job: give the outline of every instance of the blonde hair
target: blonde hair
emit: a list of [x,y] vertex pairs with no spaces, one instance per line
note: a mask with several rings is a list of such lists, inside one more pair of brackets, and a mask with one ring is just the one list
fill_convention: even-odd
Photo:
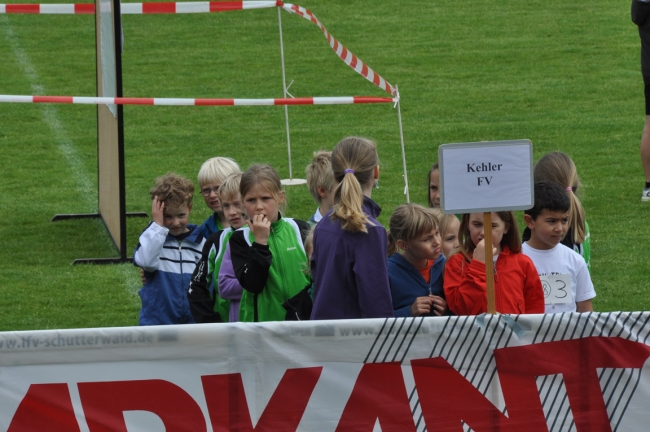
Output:
[[332,152],[332,170],[335,178],[339,183],[335,190],[332,218],[340,220],[341,228],[347,231],[367,233],[368,216],[364,214],[362,207],[363,201],[363,187],[369,184],[374,180],[374,171],[378,164],[378,156],[375,143],[368,139],[357,137],[347,137],[340,141]]
[[284,193],[280,178],[275,169],[266,164],[254,164],[245,172],[242,175],[240,183],[240,194],[243,199],[251,188],[259,184],[269,192],[278,203],[279,208],[282,212],[284,202],[285,204]]
[[152,200],[157,196],[164,204],[166,209],[177,209],[183,205],[191,207],[194,191],[194,184],[188,179],[171,172],[166,174],[155,179],[154,185],[150,190],[150,195]]
[[[313,225],[310,229],[308,234],[305,239],[304,244],[305,255],[309,258],[310,255],[313,250],[313,242],[314,232],[317,225]],[[310,260],[308,259],[303,270],[306,275],[311,275],[311,271]]]
[[237,198],[241,199],[240,190],[240,185],[242,176],[242,172],[235,172],[226,177],[221,185],[219,189],[218,194],[220,200],[225,201],[236,200]]
[[567,192],[570,198],[569,221],[570,228],[572,229],[573,243],[580,244],[584,242],[586,233],[585,222],[585,213],[576,192],[580,184],[575,164],[568,155],[562,152],[552,152],[545,155],[535,164],[534,171],[534,178],[535,182],[544,181],[550,181],[558,184],[564,188],[572,188]]
[[427,198],[429,206],[429,207],[434,208],[435,206],[436,205],[432,202],[430,193],[430,189],[431,176],[433,172],[437,170],[439,171],[439,162],[435,162],[431,167],[428,173],[427,178],[427,182],[426,184],[428,193],[427,194]]
[[437,229],[439,225],[438,219],[433,211],[417,204],[410,203],[401,205],[396,208],[390,217],[388,237],[388,254],[389,256],[395,253],[399,250],[397,243],[398,240],[408,242]]
[[458,221],[457,217],[453,214],[442,214],[439,218],[439,230],[441,237],[441,238],[444,242],[444,237],[446,237],[445,233],[449,231],[451,225],[453,220],[454,220]]
[[204,162],[201,167],[198,174],[198,181],[200,188],[207,184],[216,183],[221,184],[225,180],[227,176],[234,172],[241,172],[240,168],[236,162],[232,158],[226,157],[214,157]]
[[306,178],[310,194],[312,195],[316,203],[320,203],[321,199],[318,189],[319,186],[329,192],[335,185],[334,175],[332,171],[331,162],[331,151],[322,151],[315,152],[312,162],[306,167]]

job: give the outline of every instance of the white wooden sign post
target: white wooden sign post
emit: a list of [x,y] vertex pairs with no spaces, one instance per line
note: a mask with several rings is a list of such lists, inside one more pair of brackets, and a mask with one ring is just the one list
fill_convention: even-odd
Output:
[[495,211],[520,210],[530,209],[534,205],[533,181],[533,159],[532,144],[530,140],[501,141],[445,144],[438,148],[440,172],[441,210],[445,213],[484,213],[484,230],[487,302],[488,313],[496,314],[494,291],[494,268],[492,248],[492,228],[491,213]]

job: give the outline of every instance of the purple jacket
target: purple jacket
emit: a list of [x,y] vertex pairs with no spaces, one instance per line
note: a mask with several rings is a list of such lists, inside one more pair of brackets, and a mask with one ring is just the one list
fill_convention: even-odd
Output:
[[369,217],[367,227],[368,233],[359,232],[353,233],[342,229],[338,220],[332,221],[330,210],[316,226],[313,241],[314,245],[311,261],[311,269],[314,282],[314,302],[311,320],[332,319],[381,318],[394,316],[391,294],[387,269],[387,234],[385,229],[375,218],[381,213],[381,208],[368,197],[364,197],[363,211]]
[[243,290],[235,275],[231,256],[230,245],[228,244],[226,248],[219,272],[218,283],[220,296],[225,299],[231,300],[229,315],[229,322],[237,322],[238,320],[240,302]]

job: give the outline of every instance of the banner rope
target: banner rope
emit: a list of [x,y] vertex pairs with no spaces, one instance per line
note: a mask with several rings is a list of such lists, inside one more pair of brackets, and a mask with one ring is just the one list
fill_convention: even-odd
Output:
[[330,97],[316,97],[261,99],[222,99],[200,98],[143,98],[121,97],[91,97],[69,96],[44,96],[10,95],[0,95],[0,103],[45,103],[106,105],[110,104],[121,105],[155,105],[178,106],[256,106],[301,105],[331,105],[354,104],[395,103],[395,98],[389,98],[362,96]]
[[[395,87],[368,66],[344,46],[329,32],[312,12],[307,9],[295,4],[284,3],[279,1],[248,1],[226,2],[172,2],[150,3],[122,3],[120,6],[122,14],[169,14],[218,12],[262,8],[280,7],[290,13],[300,16],[317,25],[327,40],[330,46],[341,60],[356,72],[375,85],[390,94],[396,96]],[[95,14],[94,4],[0,4],[0,14]]]

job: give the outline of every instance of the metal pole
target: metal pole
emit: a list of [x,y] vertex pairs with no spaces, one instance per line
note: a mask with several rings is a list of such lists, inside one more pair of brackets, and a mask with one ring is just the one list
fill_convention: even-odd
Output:
[[[279,38],[280,38],[281,61],[282,67],[283,92],[284,98],[287,98],[287,90],[285,69],[285,65],[283,43],[283,38],[281,16],[281,7],[278,7]],[[285,115],[285,119],[287,139],[288,156],[289,170],[289,179],[293,181],[292,170],[291,145],[290,142],[290,133],[288,111],[288,107],[286,104],[284,107]]]

